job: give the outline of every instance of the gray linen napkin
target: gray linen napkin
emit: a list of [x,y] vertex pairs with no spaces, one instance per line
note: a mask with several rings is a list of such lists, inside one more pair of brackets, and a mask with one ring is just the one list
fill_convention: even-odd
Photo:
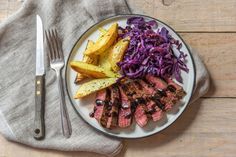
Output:
[[[10,140],[28,145],[33,147],[62,150],[67,151],[85,151],[94,152],[110,156],[113,156],[120,152],[123,143],[117,139],[108,137],[94,130],[82,121],[75,112],[67,98],[67,106],[69,111],[72,124],[73,132],[70,139],[66,139],[62,136],[60,123],[59,98],[55,81],[54,73],[47,63],[46,76],[46,103],[45,114],[46,136],[44,140],[40,141],[36,141],[31,134],[32,130],[34,114],[34,90],[35,68],[35,15],[38,14],[42,17],[45,28],[56,27],[63,42],[62,46],[65,54],[65,59],[67,59],[69,52],[80,35],[89,27],[96,22],[112,15],[125,13],[129,13],[129,9],[124,0],[67,0],[29,0],[24,3],[22,8],[15,14],[0,24],[0,131],[3,136]],[[195,94],[192,100],[194,100],[206,93],[209,86],[209,76],[204,66],[196,53],[192,52],[197,70],[196,89]]]

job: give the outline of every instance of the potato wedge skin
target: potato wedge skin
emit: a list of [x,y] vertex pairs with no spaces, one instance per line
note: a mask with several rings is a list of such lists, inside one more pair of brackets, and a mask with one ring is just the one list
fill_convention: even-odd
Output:
[[115,72],[119,71],[120,68],[118,67],[117,63],[121,61],[123,59],[125,52],[127,49],[129,45],[130,39],[131,38],[126,38],[122,39],[115,44],[111,50],[109,56],[109,61],[111,65],[111,67]]
[[83,56],[83,61],[82,59],[83,62],[96,65],[98,62],[98,56],[96,55],[89,55],[91,56],[85,55],[86,51],[90,50],[94,45],[95,44],[92,40],[88,40],[87,46]]
[[91,64],[85,63],[81,61],[74,61],[70,62],[70,64],[71,68],[77,72],[82,73],[80,74],[84,75],[88,77],[97,78],[103,78],[110,77],[112,78],[117,77],[117,74],[109,70],[107,70],[98,66],[93,65]]
[[[98,56],[94,55],[89,56],[85,55],[83,55],[83,59],[82,60],[83,62],[96,65],[98,62]],[[77,84],[85,78],[87,77],[81,74],[82,73],[77,73],[74,83]],[[88,40],[87,45],[85,51],[88,51],[88,49],[91,49],[94,44],[95,43],[91,40]]]
[[106,52],[101,55],[99,55],[99,58],[98,65],[103,68],[108,70],[112,70],[111,65],[109,59],[109,54],[112,48],[111,46],[107,51],[106,49]]
[[[95,65],[97,65],[98,61],[98,56],[91,57],[86,55],[84,55],[82,62],[83,60],[83,62]],[[87,77],[83,75],[84,74],[79,73],[78,72],[75,80],[75,83],[79,83],[81,81],[85,78]]]
[[82,73],[77,73],[76,77],[74,81],[75,84],[77,84],[85,78],[87,77],[81,74]]
[[105,78],[103,79],[96,79],[88,82],[81,85],[75,95],[74,98],[77,99],[84,97],[97,91],[108,87],[115,83],[116,83],[117,78]]
[[117,39],[118,35],[118,25],[119,24],[116,23],[112,24],[110,28],[109,28],[105,34],[100,37],[99,38],[95,43],[93,47],[88,51],[85,52],[86,55],[90,55],[94,54],[96,55],[100,55],[106,51],[114,42]]

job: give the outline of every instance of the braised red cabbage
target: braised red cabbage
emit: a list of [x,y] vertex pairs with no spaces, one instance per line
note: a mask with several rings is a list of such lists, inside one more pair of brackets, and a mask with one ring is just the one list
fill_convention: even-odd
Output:
[[[133,79],[137,78],[141,78],[148,74],[165,78],[173,76],[178,81],[182,83],[181,72],[182,71],[188,72],[189,70],[185,64],[187,55],[182,52],[181,49],[182,44],[177,40],[176,40],[169,34],[168,30],[164,27],[155,31],[154,30],[158,26],[157,22],[153,20],[149,21],[145,21],[143,17],[132,17],[127,20],[128,27],[127,25],[125,28],[119,27],[119,35],[122,39],[128,36],[131,38],[129,46],[125,54],[124,59],[120,62],[118,62],[118,65],[121,69],[121,73],[123,77],[127,77]],[[176,49],[178,53],[176,54],[174,53],[173,49]]]

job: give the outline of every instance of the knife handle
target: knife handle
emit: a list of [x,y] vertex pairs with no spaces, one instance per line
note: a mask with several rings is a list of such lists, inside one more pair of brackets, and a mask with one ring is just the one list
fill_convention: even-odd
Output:
[[38,140],[43,139],[45,135],[44,117],[44,110],[45,102],[44,81],[44,76],[36,76],[35,83],[35,113],[34,128],[33,132],[34,134],[34,138]]

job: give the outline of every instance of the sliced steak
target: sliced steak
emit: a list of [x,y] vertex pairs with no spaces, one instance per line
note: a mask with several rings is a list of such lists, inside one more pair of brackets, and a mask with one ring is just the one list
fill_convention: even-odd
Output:
[[135,119],[137,123],[140,127],[144,127],[148,122],[149,118],[147,113],[148,109],[146,103],[146,96],[145,92],[144,92],[142,87],[136,79],[133,83],[132,81],[132,87],[133,85],[137,94],[134,95],[133,98],[135,102],[137,105],[134,115]]
[[[140,80],[136,83],[139,83],[143,88],[143,92],[147,94],[148,95],[147,102],[147,113],[151,116],[153,121],[155,121],[160,120],[163,116],[164,112],[162,111],[165,110],[165,105],[161,103],[158,96],[154,95],[156,94],[155,86],[154,82],[151,86],[147,80],[143,81],[145,80]],[[154,97],[156,96],[156,98]]]
[[[141,86],[137,84],[137,80],[130,82],[126,84],[126,88],[130,89],[129,90],[128,92],[130,93],[134,93],[129,98],[134,100],[138,98],[141,98],[144,94],[143,90],[142,92],[142,87]],[[136,101],[138,101],[137,99]],[[139,103],[141,103],[140,101]]]
[[153,87],[143,80],[138,80],[140,81],[136,82],[136,84],[140,84],[145,92],[146,94],[146,95],[150,96],[154,94],[155,93],[155,89]]
[[114,86],[110,87],[111,95],[111,99],[108,106],[109,115],[111,115],[108,119],[107,123],[106,128],[112,128],[116,127],[118,123],[118,119],[119,107],[121,103],[120,96],[119,87],[118,89],[117,85],[112,85]]
[[[151,98],[152,102],[153,100],[157,106],[161,109],[165,111],[166,109],[166,105],[168,106],[169,102],[171,102],[171,99],[166,95],[168,95],[165,91],[164,85],[165,87],[166,85],[166,84],[162,82],[161,85],[162,88],[161,91],[159,87],[156,91],[156,86],[160,87],[159,86],[159,82],[158,85],[155,85],[155,83],[151,83],[154,85],[150,85],[146,82],[142,80],[139,80],[140,84],[144,87],[145,92],[149,94],[150,95],[149,98]],[[159,79],[157,80],[155,81],[157,81],[161,80]]]
[[146,105],[145,105],[141,104],[143,105],[138,105],[136,108],[134,116],[137,123],[140,127],[144,127],[147,123],[148,121],[148,117],[146,113],[147,112],[146,109],[147,111],[146,107],[147,109]]
[[171,79],[167,79],[168,86],[167,87],[166,92],[169,99],[167,100],[166,105],[166,110],[170,110],[173,106],[175,104],[186,95],[186,93],[181,86],[176,83]]
[[94,118],[98,120],[99,122],[101,118],[103,113],[105,103],[107,92],[106,94],[106,89],[105,89],[98,91],[96,94],[96,98],[94,108]]
[[[175,93],[171,92],[168,89],[167,91],[168,86],[167,82],[164,80],[160,78],[149,75],[146,78],[147,80],[151,82],[151,84],[154,84],[154,89],[155,87],[156,91],[154,98],[155,98],[154,100],[159,106],[163,107],[162,110],[170,110],[173,106],[173,105],[177,103],[178,99],[178,98]],[[161,100],[156,99],[157,96],[161,97],[159,99]],[[160,105],[163,104],[164,104],[164,106]]]
[[167,79],[168,84],[167,89],[167,91],[169,91],[173,93],[175,93],[175,94],[178,99],[182,99],[186,94],[186,93],[182,87],[176,83],[171,79]]
[[154,101],[150,100],[147,102],[147,106],[148,110],[147,113],[151,115],[153,121],[157,121],[161,119],[163,117],[164,113],[156,104]]
[[108,109],[107,109],[108,107],[108,103],[110,98],[110,94],[109,89],[105,89],[98,91],[96,97],[94,111],[94,118],[104,127],[106,127],[107,122],[109,115]]
[[118,123],[119,127],[124,128],[130,126],[132,122],[132,117],[131,106],[131,102],[126,94],[124,90],[128,90],[129,89],[125,89],[123,90],[124,86],[122,89],[121,86],[119,86],[120,93],[121,99],[121,106],[119,110]]
[[152,87],[156,87],[154,88],[161,90],[159,91],[166,89],[167,87],[167,83],[162,79],[161,78],[150,75],[148,75],[147,74],[146,79],[148,82],[146,82],[152,86]]
[[137,94],[134,85],[133,87],[133,82],[127,82],[123,84],[120,84],[120,85],[124,92],[131,101],[135,95],[138,95],[138,92]]
[[163,98],[163,100],[165,103],[165,109],[166,111],[170,110],[173,106],[174,105],[181,99],[178,99],[178,98],[176,94],[171,92],[167,90],[166,91],[167,97]]

